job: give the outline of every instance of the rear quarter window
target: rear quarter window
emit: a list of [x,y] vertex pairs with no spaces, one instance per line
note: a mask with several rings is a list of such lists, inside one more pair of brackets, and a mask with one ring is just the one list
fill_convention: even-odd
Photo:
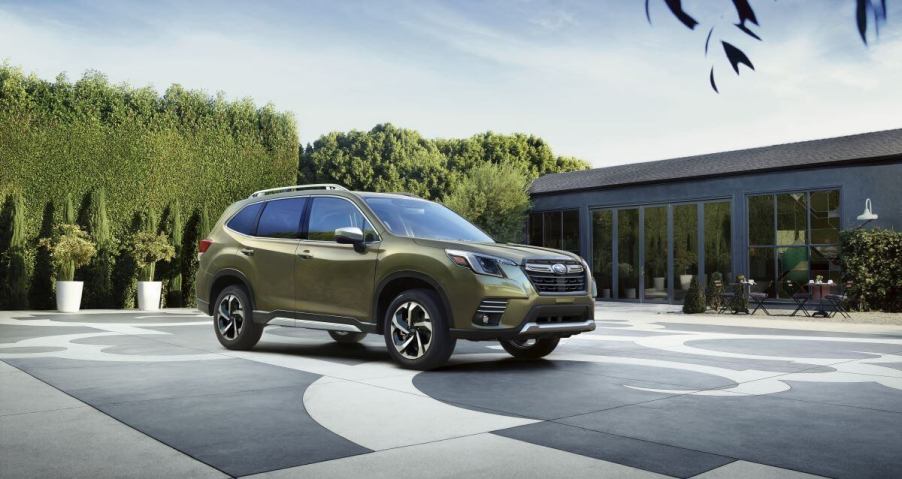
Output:
[[258,216],[263,206],[263,203],[256,203],[246,206],[241,210],[228,221],[227,226],[234,231],[247,235],[255,235],[256,231]]

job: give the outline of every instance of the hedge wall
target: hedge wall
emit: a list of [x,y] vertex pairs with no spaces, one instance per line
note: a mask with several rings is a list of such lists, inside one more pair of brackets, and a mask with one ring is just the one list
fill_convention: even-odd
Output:
[[840,257],[845,281],[852,281],[852,287],[848,294],[852,308],[864,310],[879,309],[889,312],[902,312],[902,232],[883,229],[866,230],[858,229],[842,232]]
[[28,75],[8,65],[0,65],[0,200],[12,194],[24,195],[26,206],[26,235],[34,257],[37,236],[49,203],[54,202],[57,218],[65,195],[71,193],[79,209],[92,191],[104,189],[113,237],[122,238],[136,213],[154,209],[159,214],[176,200],[188,206],[183,213],[187,218],[205,206],[215,218],[225,206],[257,189],[294,183],[296,176],[299,144],[294,119],[290,114],[276,111],[271,105],[257,108],[251,100],[227,101],[222,95],[212,96],[173,85],[161,96],[153,89],[110,84],[103,75],[91,71],[73,84],[60,75],[53,83]]

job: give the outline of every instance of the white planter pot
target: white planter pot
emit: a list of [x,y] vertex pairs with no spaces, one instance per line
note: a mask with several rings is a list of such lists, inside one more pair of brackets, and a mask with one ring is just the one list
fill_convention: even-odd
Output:
[[688,290],[690,286],[693,275],[689,274],[680,274],[679,277],[680,285],[682,290]]
[[142,311],[155,311],[160,309],[160,305],[162,282],[156,281],[139,281],[137,290],[138,300],[138,308]]
[[629,299],[636,299],[637,297],[637,292],[636,288],[626,288],[625,290],[626,298]]
[[654,289],[660,291],[664,290],[665,286],[665,277],[654,277],[653,279]]
[[83,289],[83,281],[56,281],[56,297],[57,309],[61,312],[79,312]]

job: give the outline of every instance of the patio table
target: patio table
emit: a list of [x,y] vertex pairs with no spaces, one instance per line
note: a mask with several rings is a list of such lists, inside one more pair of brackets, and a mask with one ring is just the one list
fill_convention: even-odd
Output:
[[816,316],[829,317],[830,313],[825,309],[829,302],[826,298],[831,292],[832,289],[837,285],[833,283],[808,283],[808,288],[812,302],[816,302],[817,308],[811,315],[812,317]]

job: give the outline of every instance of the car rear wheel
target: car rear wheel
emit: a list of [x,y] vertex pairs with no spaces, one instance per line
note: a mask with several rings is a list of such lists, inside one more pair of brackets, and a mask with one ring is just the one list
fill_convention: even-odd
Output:
[[453,352],[456,342],[450,335],[443,310],[440,308],[438,298],[434,292],[424,289],[404,291],[394,299],[387,309],[383,324],[386,345],[392,358],[403,367],[411,369],[426,370],[443,365]]
[[335,331],[329,331],[329,335],[333,338],[332,339],[341,344],[353,344],[358,343],[366,337],[367,333],[361,332]]
[[217,298],[214,312],[214,328],[218,340],[225,348],[233,350],[251,350],[259,340],[262,334],[263,327],[253,322],[253,309],[247,292],[240,286],[233,285],[224,288]]
[[537,359],[548,355],[556,348],[560,340],[557,336],[553,338],[533,338],[506,340],[500,340],[500,343],[505,350],[515,358],[526,359]]

